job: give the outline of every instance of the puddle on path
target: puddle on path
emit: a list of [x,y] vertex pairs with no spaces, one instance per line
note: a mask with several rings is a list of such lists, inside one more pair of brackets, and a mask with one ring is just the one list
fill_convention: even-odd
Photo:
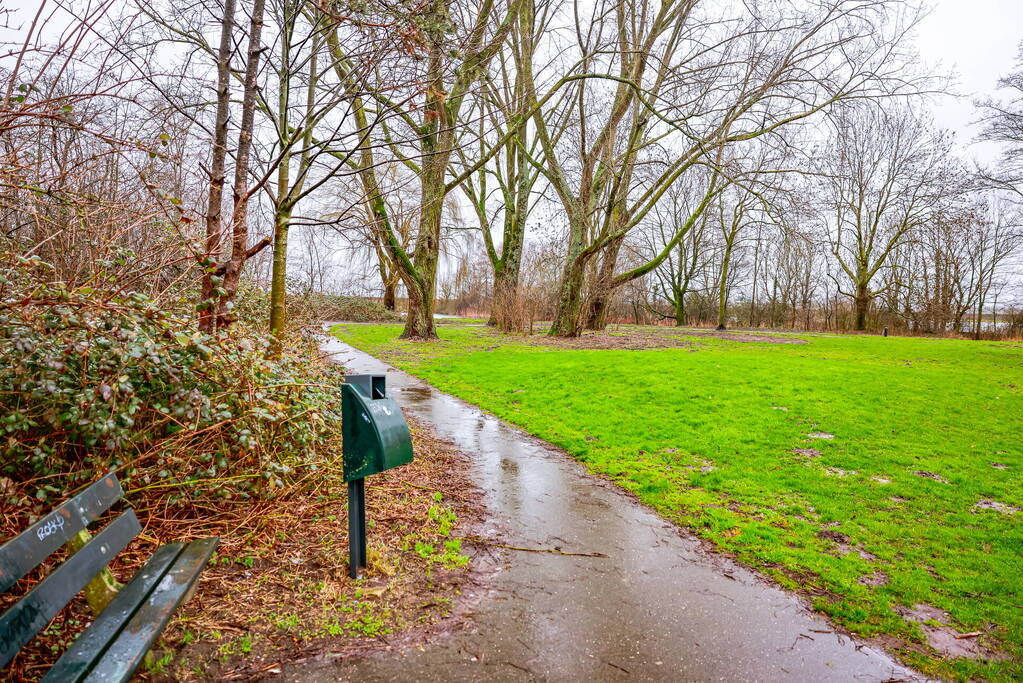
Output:
[[519,430],[333,339],[321,346],[354,373],[386,373],[388,391],[404,407],[475,459],[471,475],[483,490],[490,515],[509,546],[559,548],[568,553],[605,553],[607,558],[509,551],[472,617],[473,627],[442,637],[424,647],[379,653],[345,665],[321,659],[285,667],[281,676],[288,681],[529,680],[720,680],[795,681],[915,679],[915,675],[878,650],[835,632],[827,621],[806,609],[799,599],[771,586],[744,567],[706,551],[698,540],[683,533],[608,484],[587,474],[580,464]]

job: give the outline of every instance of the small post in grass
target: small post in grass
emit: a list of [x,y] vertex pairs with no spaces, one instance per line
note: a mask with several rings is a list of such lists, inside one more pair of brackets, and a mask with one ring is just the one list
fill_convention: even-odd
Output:
[[342,422],[344,476],[348,486],[349,545],[350,549],[349,574],[352,579],[359,578],[359,570],[368,567],[365,504],[365,477],[411,462],[413,455],[410,432],[406,421],[397,403],[386,395],[386,379],[384,375],[348,375],[342,387]]

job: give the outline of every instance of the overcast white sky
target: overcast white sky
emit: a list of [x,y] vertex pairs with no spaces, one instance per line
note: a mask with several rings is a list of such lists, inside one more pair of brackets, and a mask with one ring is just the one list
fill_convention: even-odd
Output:
[[991,160],[998,152],[989,146],[971,144],[978,130],[972,124],[978,116],[972,101],[993,94],[999,78],[1013,70],[1018,46],[1023,39],[1023,0],[930,0],[933,10],[920,27],[918,43],[922,58],[928,64],[939,64],[947,70],[954,70],[958,76],[957,90],[963,97],[944,97],[935,102],[934,114],[937,125],[955,131],[968,155],[982,161]]

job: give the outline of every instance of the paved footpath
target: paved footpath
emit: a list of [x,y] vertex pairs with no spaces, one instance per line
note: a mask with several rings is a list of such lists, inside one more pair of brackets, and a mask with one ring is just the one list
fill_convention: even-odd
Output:
[[925,680],[874,647],[837,633],[825,619],[809,611],[798,598],[768,584],[752,571],[706,550],[697,539],[669,524],[619,490],[586,473],[580,464],[514,427],[334,339],[323,346],[353,373],[387,373],[388,392],[408,411],[432,425],[438,434],[475,458],[471,474],[484,493],[489,515],[509,546],[560,547],[564,552],[605,553],[606,558],[510,551],[472,617],[473,626],[442,637],[420,649],[384,652],[345,666],[326,660],[305,662],[283,669],[281,679],[308,681],[387,681],[540,680],[563,681],[848,681]]

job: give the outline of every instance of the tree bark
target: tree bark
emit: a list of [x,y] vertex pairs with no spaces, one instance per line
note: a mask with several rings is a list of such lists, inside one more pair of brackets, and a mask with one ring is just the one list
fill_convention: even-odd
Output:
[[861,282],[857,285],[856,294],[854,298],[855,318],[854,330],[858,331],[866,331],[866,322],[870,299],[867,283]]
[[718,292],[717,330],[725,330],[727,326],[728,281],[730,263],[732,256],[735,236],[737,231],[735,227],[738,223],[733,221],[733,230],[731,234],[726,236],[725,249],[722,259],[722,264]]
[[686,312],[684,299],[684,295],[681,291],[676,291],[675,294],[674,310],[675,324],[676,327],[681,327],[685,326]]
[[580,318],[581,308],[581,295],[585,271],[585,259],[577,256],[567,262],[563,271],[556,313],[549,332],[550,336],[576,337],[581,334]]
[[220,258],[223,193],[226,177],[226,165],[230,94],[230,74],[231,40],[234,28],[235,0],[225,0],[217,62],[217,102],[210,170],[210,183],[205,221],[206,238],[200,299],[199,330],[206,332],[213,331],[215,294],[217,284],[214,280],[214,271]]
[[[438,135],[434,133],[440,144],[424,144],[424,153],[421,183],[421,207],[414,259],[415,273],[403,274],[409,297],[409,308],[401,339],[429,340],[437,338],[433,320],[436,291],[436,272],[438,263],[443,203],[445,193],[445,175],[450,151],[449,132],[443,131]],[[435,99],[432,106],[443,108],[442,99]],[[447,153],[433,152],[447,143]]]
[[254,0],[250,26],[241,120],[236,156],[235,178],[233,187],[232,244],[231,253],[224,272],[224,295],[220,298],[217,315],[217,328],[226,328],[234,319],[231,310],[240,280],[241,272],[248,255],[247,250],[248,233],[247,212],[250,196],[248,187],[249,165],[257,90],[257,80],[261,48],[260,44],[265,0]]
[[426,294],[424,289],[417,287],[410,287],[408,294],[408,310],[405,328],[400,338],[405,339],[422,340],[437,339],[434,323],[433,316],[434,299],[433,294]]
[[293,127],[289,120],[289,108],[292,68],[292,40],[300,5],[284,2],[284,24],[280,39],[281,45],[277,126],[282,153],[278,165],[277,192],[275,207],[269,328],[273,341],[273,352],[279,355],[282,346],[286,315],[287,257],[289,230],[294,210],[301,196],[307,171],[311,163],[310,151],[312,147],[314,118],[318,77],[317,55],[320,45],[318,37],[314,35],[311,54],[308,61],[308,81],[306,88],[305,115],[301,125],[303,142],[296,182],[291,181],[292,146],[295,141]]
[[[501,256],[495,265],[494,278],[494,293],[489,324],[496,325],[506,331],[510,331],[516,326],[513,313],[510,309],[518,304],[518,294],[529,198],[531,191],[530,171],[524,158],[520,157],[518,183],[515,195],[515,207],[505,207],[511,214],[506,214]],[[516,146],[514,154],[524,155]]]
[[607,317],[611,298],[616,288],[614,284],[614,272],[621,248],[624,242],[624,238],[619,238],[610,243],[603,251],[601,262],[593,287],[584,328],[591,330],[604,330],[607,325]]
[[727,327],[727,280],[731,254],[731,245],[726,245],[726,251],[723,258],[721,275],[719,283],[718,299],[717,330],[725,330]]
[[[494,264],[494,293],[489,324],[496,325],[506,332],[522,326],[523,321],[514,319],[519,311],[510,309],[519,306],[519,282],[527,217],[529,213],[532,188],[537,176],[530,163],[526,148],[528,133],[528,118],[522,118],[517,128],[516,138],[509,142],[509,184],[514,173],[515,187],[507,195],[514,205],[505,207],[504,231],[500,258]],[[525,70],[531,70],[535,51],[534,39],[535,21],[533,0],[523,1],[513,34],[514,56],[516,76],[513,88],[517,105],[513,110],[516,115],[525,115],[529,107],[527,83],[530,77],[524,75]]]
[[[290,224],[292,214],[290,208],[282,208],[277,213],[275,221],[273,251],[273,259],[271,283],[270,312],[269,327],[270,333],[275,339],[279,339],[283,332],[285,322],[287,257],[287,249]],[[275,342],[276,347],[280,342]]]
[[[436,271],[438,262],[444,199],[446,195],[446,173],[453,147],[454,137],[453,121],[449,120],[448,95],[444,88],[445,62],[443,29],[436,29],[430,41],[423,123],[421,127],[420,194],[420,215],[413,260],[414,272],[401,272],[409,293],[408,312],[401,339],[437,339],[433,321],[436,291]],[[448,16],[447,0],[434,0],[432,14],[439,18]]]

